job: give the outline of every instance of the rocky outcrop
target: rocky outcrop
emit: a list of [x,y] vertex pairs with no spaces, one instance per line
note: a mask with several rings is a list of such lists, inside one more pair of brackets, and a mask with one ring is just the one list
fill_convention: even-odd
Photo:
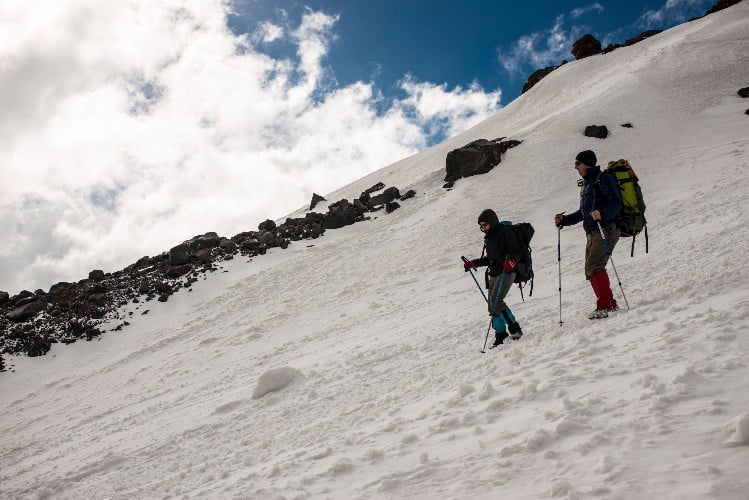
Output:
[[640,42],[648,38],[658,34],[662,32],[662,30],[647,30],[632,38],[625,41],[624,46],[630,46]]
[[707,11],[705,15],[709,15],[714,13],[732,6],[740,2],[742,0],[719,0],[716,4]]
[[450,183],[455,181],[460,178],[487,173],[501,162],[501,156],[509,149],[515,147],[521,143],[521,141],[513,140],[504,141],[501,138],[490,141],[485,139],[480,139],[472,142],[462,147],[449,152],[446,158],[446,171],[445,182]]
[[318,203],[323,201],[327,201],[325,198],[315,193],[314,192],[311,201],[309,211],[314,210]]
[[531,74],[526,82],[522,88],[522,94],[528,91],[539,82],[554,70],[558,69],[561,65],[557,66],[552,66],[537,70]]
[[738,90],[737,94],[742,98],[749,98],[749,87],[745,87],[739,90]]
[[575,42],[572,47],[571,52],[577,61],[578,60],[601,53],[601,44],[592,34],[586,34]]
[[597,125],[591,125],[587,126],[583,134],[588,137],[603,139],[607,138],[609,134],[608,128],[604,125],[599,126]]

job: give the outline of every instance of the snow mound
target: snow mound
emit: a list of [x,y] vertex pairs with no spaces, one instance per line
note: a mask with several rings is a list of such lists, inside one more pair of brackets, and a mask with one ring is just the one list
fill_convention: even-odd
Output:
[[292,384],[294,381],[304,379],[304,376],[296,369],[287,366],[284,367],[268,370],[259,377],[257,384],[253,392],[253,399],[257,399],[262,397],[268,393],[280,390]]

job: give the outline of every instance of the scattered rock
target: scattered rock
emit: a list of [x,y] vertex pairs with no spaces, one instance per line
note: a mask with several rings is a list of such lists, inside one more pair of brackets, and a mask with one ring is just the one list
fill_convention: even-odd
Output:
[[329,211],[323,222],[323,227],[326,229],[337,229],[354,223],[359,219],[360,215],[359,210],[345,199],[344,199],[329,206]]
[[276,228],[276,223],[272,220],[268,219],[260,223],[258,227],[259,231],[268,231],[275,230]]
[[662,32],[662,30],[647,30],[632,38],[625,41],[624,46],[630,46],[634,44],[638,43],[648,38],[658,34]]
[[590,137],[604,139],[608,137],[609,133],[607,127],[603,125],[601,126],[591,125],[586,127],[584,134],[585,136]]
[[578,60],[601,53],[601,44],[592,34],[586,34],[575,42],[572,47],[571,52],[576,59]]
[[[53,294],[58,293],[70,288],[70,287],[75,286],[71,283],[65,282],[58,282],[50,287],[49,292],[49,294]],[[1,299],[0,302],[2,302]]]
[[415,190],[411,189],[412,190],[409,190],[403,195],[400,197],[401,202],[409,199],[415,197],[416,193]]
[[325,198],[315,193],[314,192],[311,201],[309,211],[313,210],[319,202],[326,201],[327,201]]
[[8,318],[12,321],[17,322],[22,322],[32,318],[38,314],[46,310],[49,305],[45,302],[39,300],[17,307],[8,314]]
[[620,127],[629,128],[634,128],[632,124],[630,123],[625,123],[620,125],[622,126]]
[[741,89],[736,93],[742,98],[748,98],[749,96],[749,87],[745,87]]
[[539,82],[549,74],[553,71],[559,68],[561,66],[552,66],[537,70],[529,76],[527,82],[523,85],[522,90],[522,94],[528,91]]
[[446,175],[444,180],[447,182],[453,182],[460,178],[487,173],[500,163],[501,159],[501,155],[509,149],[518,145],[522,142],[515,140],[503,141],[499,138],[492,141],[484,139],[479,139],[468,144],[462,147],[449,152],[446,158]]
[[400,206],[397,202],[393,201],[389,202],[385,205],[385,207],[386,213],[390,213],[399,208],[400,208]]
[[622,47],[624,45],[618,44],[610,44],[601,51],[601,54],[606,54],[611,52],[617,49]]
[[371,208],[378,205],[384,205],[393,201],[400,197],[400,193],[398,189],[394,187],[390,187],[386,189],[381,194],[371,197],[366,204],[367,207]]
[[9,301],[9,294],[6,292],[0,291],[0,304],[4,304]]
[[187,245],[183,243],[172,248],[169,252],[169,261],[172,266],[178,266],[186,264],[190,262],[190,252]]
[[719,0],[716,4],[707,11],[705,15],[709,15],[732,6],[740,2],[742,0]]
[[192,270],[192,266],[189,264],[184,264],[182,265],[174,266],[169,269],[166,273],[168,277],[173,279],[177,278],[186,274]]
[[98,282],[103,280],[105,276],[105,274],[103,270],[94,270],[90,272],[88,277],[91,281]]

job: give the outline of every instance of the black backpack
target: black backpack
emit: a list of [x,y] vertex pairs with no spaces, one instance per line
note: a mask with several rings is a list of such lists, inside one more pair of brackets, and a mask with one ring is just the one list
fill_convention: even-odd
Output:
[[515,281],[519,286],[523,300],[523,285],[530,281],[530,289],[529,296],[532,296],[533,288],[533,282],[534,274],[532,266],[532,251],[530,246],[530,242],[533,236],[535,231],[533,227],[530,223],[519,223],[510,225],[521,249],[520,257],[517,262]]

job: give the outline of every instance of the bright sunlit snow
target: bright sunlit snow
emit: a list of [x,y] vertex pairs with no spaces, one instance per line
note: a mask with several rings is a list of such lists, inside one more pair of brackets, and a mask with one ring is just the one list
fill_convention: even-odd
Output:
[[[46,357],[10,359],[16,371],[0,374],[0,498],[320,498],[343,499],[691,498],[746,499],[749,486],[749,261],[746,226],[749,215],[749,99],[738,98],[736,90],[749,85],[749,2],[674,28],[636,45],[564,65],[486,122],[439,146],[390,166],[325,197],[352,199],[377,181],[418,192],[396,211],[257,258],[228,261],[221,271],[163,303],[140,304],[131,326],[93,342],[54,346]],[[592,148],[601,162],[627,157],[639,175],[648,206],[650,254],[640,240],[631,259],[628,240],[622,239],[614,258],[631,309],[602,322],[586,319],[595,302],[583,274],[584,233],[580,225],[561,231],[563,327],[559,325],[556,213],[578,206],[574,154]],[[483,299],[459,258],[480,256],[482,239],[475,220],[479,212],[491,206],[504,219],[534,224],[535,293],[523,303],[515,288],[507,298],[526,334],[522,339],[481,355],[488,320]],[[524,140],[489,174],[459,180],[451,192],[441,188],[446,153],[474,139],[502,137]],[[605,140],[586,138],[582,132],[590,124],[607,125],[613,134]],[[622,305],[621,293],[611,270],[613,292]]]

